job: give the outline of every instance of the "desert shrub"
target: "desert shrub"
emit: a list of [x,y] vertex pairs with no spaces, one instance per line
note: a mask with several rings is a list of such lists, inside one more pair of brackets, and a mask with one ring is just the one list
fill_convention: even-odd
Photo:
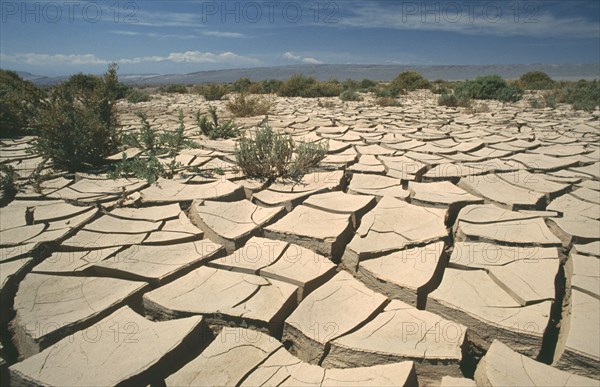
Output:
[[499,90],[496,95],[496,99],[503,102],[517,102],[522,98],[523,92],[522,90],[514,86],[509,86]]
[[189,91],[188,90],[186,86],[181,84],[170,84],[172,85],[162,86],[159,88],[159,92],[168,93],[172,93],[185,94]]
[[306,98],[329,97],[339,96],[339,95],[343,90],[343,86],[338,80],[332,80],[324,82],[318,82],[314,77],[306,77],[303,75],[294,75],[282,84],[278,91],[278,95],[286,97],[302,97]]
[[322,159],[326,156],[328,149],[328,143],[321,141],[315,143],[303,142],[296,142],[294,148],[294,157],[289,169],[289,175],[293,177],[302,176],[311,169],[317,167]]
[[355,90],[351,89],[348,89],[343,91],[343,92],[339,94],[339,98],[343,101],[361,101],[362,97]]
[[36,152],[43,157],[50,159],[58,166],[71,171],[78,171],[102,165],[106,156],[116,151],[118,144],[118,128],[115,104],[118,79],[115,65],[111,65],[105,75],[101,78],[98,86],[91,92],[83,92],[76,88],[70,87],[68,83],[62,84],[53,89],[49,97],[41,102],[40,110],[32,125],[38,136],[35,145]]
[[259,82],[258,85],[259,83],[261,89],[260,93],[265,94],[267,94],[278,93],[279,89],[283,86],[284,82],[280,80],[272,79],[268,79],[270,80],[264,80]]
[[[90,95],[96,92],[100,88],[106,87],[102,82],[102,77],[91,74],[78,73],[70,76],[63,84],[64,86],[72,89],[76,94],[85,94]],[[126,98],[127,94],[132,90],[128,86],[118,81],[110,85],[112,94],[114,95],[115,100]],[[118,66],[115,64],[111,64],[117,72]]]
[[244,77],[239,79],[233,83],[233,88],[236,92],[240,93],[244,93],[249,91],[249,89],[252,84],[251,80],[248,78]]
[[438,98],[438,105],[442,106],[455,107],[471,107],[471,100],[463,94],[447,93],[442,93]]
[[519,78],[518,82],[518,86],[524,89],[529,90],[546,90],[554,88],[554,82],[549,75],[543,72],[539,71],[532,71],[524,74]]
[[360,82],[357,81],[350,78],[349,78],[342,82],[342,86],[346,91],[346,89],[357,90],[360,88]]
[[543,94],[543,98],[544,104],[546,107],[555,108],[557,104],[556,95],[552,92],[547,92]]
[[[185,130],[183,112],[179,110],[179,124],[175,131],[171,132],[164,132],[160,133],[151,126],[145,114],[141,112],[137,113],[143,127],[137,132],[124,136],[123,142],[127,145],[136,147],[142,150],[142,154],[128,160],[125,154],[120,162],[115,165],[113,169],[109,174],[110,178],[129,177],[133,176],[147,181],[151,183],[155,182],[159,177],[166,178],[172,178],[175,173],[176,169],[181,167],[181,163],[176,162],[175,158],[183,147],[192,147],[193,143],[185,138],[184,134]],[[164,158],[172,158],[168,160]]]
[[208,136],[211,139],[225,139],[238,136],[242,133],[242,128],[236,124],[233,120],[219,121],[216,108],[212,106],[209,106],[209,113],[208,115],[197,112],[196,119],[201,134]]
[[225,85],[219,84],[211,84],[207,85],[203,85],[196,88],[197,92],[201,95],[208,101],[213,101],[220,100],[228,93],[228,89]]
[[360,83],[360,85],[359,89],[362,91],[366,92],[373,91],[377,88],[378,84],[378,83],[372,80],[368,79],[363,79]]
[[375,104],[376,104],[382,107],[395,107],[402,106],[399,100],[395,98],[391,97],[380,97],[375,100]]
[[14,168],[10,165],[4,164],[0,164],[0,206],[3,206],[9,203],[14,197],[17,191],[15,184],[15,173]]
[[430,90],[435,94],[449,94],[452,89],[452,85],[450,82],[440,79],[438,79],[432,82],[431,81],[431,85]]
[[557,91],[554,92],[556,102],[569,103],[576,110],[594,111],[600,104],[600,84],[597,80],[591,81],[579,80],[581,81],[565,83],[563,87]]
[[39,107],[41,92],[30,82],[23,80],[16,72],[4,70],[0,70],[0,134],[2,137],[19,135],[29,128],[33,117],[36,114]]
[[491,75],[476,78],[475,80],[468,80],[458,85],[455,89],[455,94],[460,97],[472,99],[481,99],[485,100],[496,99],[505,102],[516,102],[522,98],[522,91],[514,86],[509,86],[504,79],[497,75]]
[[307,172],[309,168],[317,166],[327,153],[328,145],[321,143],[295,143],[289,135],[277,133],[267,123],[258,127],[253,137],[241,137],[236,146],[235,154],[238,165],[244,174],[249,177],[268,179],[272,181],[278,177],[292,177],[299,176]]
[[271,103],[265,99],[257,96],[254,97],[245,95],[247,93],[241,93],[228,102],[226,106],[236,117],[246,117],[262,115],[266,115],[269,111],[271,107]]
[[344,88],[340,82],[336,80],[332,80],[324,82],[318,82],[312,87],[311,97],[332,97],[339,96],[343,92]]
[[545,107],[545,104],[540,99],[536,98],[533,98],[529,100],[529,103],[531,107],[536,109]]
[[95,92],[97,88],[101,86],[101,81],[100,77],[90,74],[79,73],[71,75],[64,83],[64,86],[83,93],[87,94],[91,94]]
[[399,91],[388,86],[386,87],[378,87],[374,92],[377,97],[382,98],[396,98],[400,95]]
[[142,90],[138,89],[134,89],[130,90],[126,97],[128,101],[128,102],[133,103],[147,102],[151,100],[151,95],[146,92]]
[[391,84],[391,88],[397,91],[405,90],[408,91],[413,91],[419,89],[426,89],[430,87],[430,84],[428,80],[424,78],[421,74],[415,71],[406,71],[401,73],[393,80]]
[[306,77],[300,74],[298,75],[294,75],[284,82],[277,94],[284,97],[312,97],[311,92],[317,83],[316,79],[312,77]]

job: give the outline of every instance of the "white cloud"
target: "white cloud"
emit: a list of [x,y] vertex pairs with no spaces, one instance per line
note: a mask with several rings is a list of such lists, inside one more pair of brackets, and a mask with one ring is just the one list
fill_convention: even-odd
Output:
[[150,32],[142,32],[123,30],[113,30],[109,32],[116,35],[129,36],[144,36],[153,38],[168,39],[195,39],[199,37],[195,35],[183,34],[165,34]]
[[245,36],[244,34],[233,32],[212,31],[204,31],[203,30],[202,35],[206,36],[210,36],[226,38],[244,38]]
[[303,62],[311,64],[321,64],[324,63],[314,58],[310,57],[306,57],[302,59]]
[[96,57],[94,54],[70,54],[66,55],[62,54],[56,54],[52,55],[48,54],[26,53],[20,53],[15,55],[1,54],[0,55],[1,60],[14,63],[21,63],[31,65],[65,64],[68,65],[107,65],[110,61]]
[[283,54],[283,58],[287,60],[299,61],[300,62],[312,64],[321,64],[324,63],[320,61],[315,58],[311,57],[302,57],[298,55],[296,55],[292,52],[287,52]]
[[261,62],[255,58],[239,55],[229,51],[220,53],[205,52],[197,51],[188,51],[171,53],[166,56],[151,56],[116,59],[112,60],[99,58],[92,54],[83,54],[79,55],[75,54],[68,55],[60,54],[51,55],[47,54],[27,53],[21,53],[13,55],[5,54],[0,54],[1,61],[33,65],[46,65],[50,64],[69,65],[106,65],[114,61],[121,64],[134,64],[158,62],[189,63],[233,64],[258,64]]
[[232,52],[214,53],[210,52],[190,51],[185,52],[171,53],[167,56],[152,56],[124,59],[119,60],[118,63],[126,64],[152,62],[159,62],[168,61],[178,63],[229,63],[252,64],[256,64],[260,63],[257,59],[249,57],[238,55]]
[[290,52],[287,52],[283,54],[284,59],[300,61],[302,58],[300,56],[294,55],[294,54]]

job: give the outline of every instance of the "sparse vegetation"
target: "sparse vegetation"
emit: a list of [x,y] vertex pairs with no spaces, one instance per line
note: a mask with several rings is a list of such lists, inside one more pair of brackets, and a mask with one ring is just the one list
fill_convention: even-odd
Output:
[[399,74],[392,82],[390,87],[396,92],[405,91],[413,91],[419,89],[428,89],[430,85],[429,81],[426,79],[419,73],[415,71],[406,71]]
[[111,65],[105,75],[98,80],[98,85],[91,91],[83,91],[68,81],[54,88],[47,99],[42,101],[40,111],[32,124],[38,136],[35,145],[37,153],[46,158],[50,159],[58,166],[70,171],[79,171],[103,165],[105,157],[117,150],[118,142],[118,128],[115,104],[118,88],[117,65]]
[[179,124],[177,128],[174,132],[164,132],[159,134],[149,123],[145,114],[140,112],[137,114],[140,119],[142,126],[139,132],[128,135],[123,138],[126,145],[136,147],[142,150],[141,155],[128,159],[124,153],[121,161],[115,165],[114,169],[108,175],[113,178],[134,176],[152,183],[156,181],[159,177],[166,178],[172,178],[177,169],[182,165],[174,160],[177,155],[184,147],[189,147],[194,146],[192,142],[184,138],[185,128],[182,110],[179,113]]
[[452,107],[471,107],[471,99],[463,94],[458,95],[454,93],[442,93],[438,98],[438,105]]
[[345,101],[360,101],[363,99],[362,98],[359,94],[359,93],[352,89],[345,89],[339,96],[340,100]]
[[209,106],[208,115],[197,112],[196,119],[201,134],[208,136],[211,139],[225,139],[238,136],[242,133],[242,128],[236,124],[233,120],[219,121],[216,108],[212,106]]
[[517,82],[518,86],[526,90],[548,90],[553,88],[555,84],[549,75],[543,72],[539,71],[532,71],[526,73],[521,76]]
[[[598,80],[590,81],[581,80],[576,82],[564,83],[560,89],[556,90],[552,93],[556,102],[570,104],[576,110],[594,111],[600,104],[600,83]],[[548,98],[553,98],[549,96]]]
[[286,97],[302,97],[306,98],[329,97],[338,96],[344,89],[343,85],[338,80],[332,80],[325,82],[320,82],[312,77],[306,77],[303,75],[294,75],[283,84],[278,91],[278,95]]
[[188,93],[188,90],[186,86],[181,84],[171,84],[173,85],[162,86],[159,88],[159,92],[164,93],[173,93],[184,94]]
[[228,89],[225,85],[219,84],[210,84],[208,85],[200,85],[195,87],[194,89],[197,93],[201,95],[208,101],[215,101],[220,100],[228,93]]
[[309,169],[317,166],[327,153],[328,145],[322,142],[316,143],[294,143],[291,136],[275,132],[266,122],[257,128],[253,137],[242,137],[237,143],[235,152],[237,163],[244,174],[249,177],[268,179],[272,181],[278,177],[295,177],[305,174]]
[[233,83],[233,90],[239,93],[247,93],[249,90],[252,83],[250,79],[246,77],[242,77]]
[[128,102],[133,103],[147,102],[151,100],[151,95],[146,92],[142,90],[138,89],[131,89],[128,93],[126,97],[128,101]]
[[0,125],[2,137],[10,137],[24,133],[30,126],[33,116],[36,114],[39,107],[41,92],[30,82],[23,80],[16,72],[4,70],[0,70]]
[[516,102],[522,98],[522,90],[521,90],[514,86],[509,86],[504,79],[497,75],[491,75],[476,78],[475,80],[468,80],[458,85],[455,89],[454,94],[460,98],[477,99],[488,100],[495,99],[504,102]]
[[15,172],[13,167],[9,165],[5,164],[0,164],[0,206],[3,206],[9,203],[14,197],[17,192],[14,179]]
[[268,114],[272,104],[267,100],[258,96],[247,96],[245,92],[242,92],[227,103],[227,107],[231,112],[233,114],[238,117],[246,117],[264,115]]

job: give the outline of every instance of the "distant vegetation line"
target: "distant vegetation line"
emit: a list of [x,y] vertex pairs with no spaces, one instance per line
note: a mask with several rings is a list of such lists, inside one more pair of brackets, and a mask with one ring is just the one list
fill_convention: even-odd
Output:
[[[438,79],[450,81],[460,81],[492,74],[496,74],[506,79],[516,79],[525,73],[533,71],[541,71],[546,73],[555,80],[577,80],[581,79],[590,80],[598,78],[600,73],[600,62],[589,64],[514,64],[492,65],[372,65],[340,64],[298,65],[202,71],[185,74],[141,74],[121,75],[121,81],[126,84],[145,85],[193,84],[223,82],[231,83],[243,77],[256,81],[271,79],[284,80],[295,74],[303,74],[324,82],[333,78],[342,79],[371,79],[377,81],[392,81],[399,73],[410,70],[415,70],[431,81]],[[37,85],[48,85],[57,84],[67,79],[68,76],[50,77],[19,72],[23,79],[31,81]]]

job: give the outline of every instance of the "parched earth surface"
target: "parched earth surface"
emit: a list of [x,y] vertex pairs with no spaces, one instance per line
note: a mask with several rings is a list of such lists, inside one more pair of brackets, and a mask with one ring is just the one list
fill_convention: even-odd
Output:
[[[329,140],[329,152],[319,167],[297,180],[261,181],[245,178],[235,165],[235,140],[209,140],[199,135],[193,113],[209,106],[200,96],[163,94],[144,104],[119,103],[120,121],[126,131],[140,128],[134,111],[145,110],[152,125],[164,131],[177,128],[177,111],[184,111],[187,136],[199,146],[181,151],[175,159],[181,164],[175,177],[152,184],[134,179],[111,180],[102,174],[69,174],[43,169],[47,179],[36,189],[25,181],[42,159],[29,152],[33,138],[2,140],[0,162],[12,164],[21,178],[21,189],[14,200],[0,209],[1,357],[2,384],[23,385],[286,385],[345,386],[424,385],[449,386],[600,385],[600,112],[576,112],[566,106],[550,109],[529,109],[526,102],[511,104],[488,103],[490,112],[471,114],[461,109],[438,107],[432,94],[416,93],[403,97],[403,107],[378,108],[371,99],[344,104],[335,97],[327,109],[316,99],[274,98],[269,122],[274,129],[292,135],[296,141]],[[263,117],[238,119],[250,132]],[[224,101],[214,103],[224,114]],[[141,151],[127,149],[127,158]]]

